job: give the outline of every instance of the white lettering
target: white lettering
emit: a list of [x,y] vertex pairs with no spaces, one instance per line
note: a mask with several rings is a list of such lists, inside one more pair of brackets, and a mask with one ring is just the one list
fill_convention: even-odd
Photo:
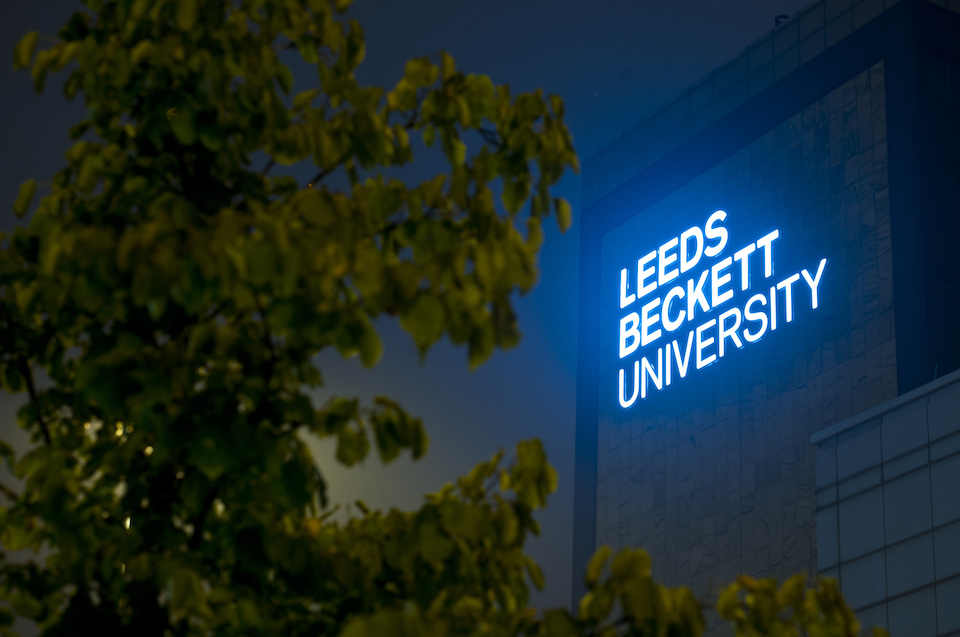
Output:
[[[638,259],[635,281],[631,269],[620,269],[619,306],[623,310],[639,300],[642,307],[620,319],[618,348],[621,359],[637,353],[633,366],[633,393],[627,397],[629,364],[619,370],[618,400],[623,409],[632,406],[639,397],[645,399],[651,386],[658,391],[687,376],[695,349],[696,369],[701,369],[723,358],[730,350],[728,346],[739,349],[746,343],[753,343],[778,327],[778,297],[783,289],[783,310],[787,324],[794,320],[794,286],[802,277],[809,289],[812,309],[819,308],[819,290],[827,262],[826,257],[820,260],[814,274],[806,268],[769,287],[769,292],[754,293],[743,305],[739,293],[751,290],[752,269],[759,270],[758,259],[762,252],[764,279],[770,279],[774,275],[773,242],[780,238],[780,230],[774,230],[725,257],[721,256],[731,238],[725,224],[727,213],[717,209],[702,226],[691,227]],[[675,338],[657,349],[656,358],[644,349],[668,333],[677,332],[684,324],[692,324],[703,313],[702,324],[687,331],[685,339]],[[691,273],[685,284],[677,281],[681,274],[694,270],[704,258],[718,261],[705,264],[702,271]],[[712,310],[735,299],[734,306],[711,319]],[[664,294],[668,284],[673,286]]]
[[[636,350],[640,343],[640,335],[637,329],[640,322],[639,316],[636,312],[632,312],[620,320],[619,345],[620,359],[624,358]],[[627,345],[627,339],[631,342]]]
[[639,391],[639,387],[640,365],[639,361],[635,361],[634,366],[634,386],[631,398],[626,399],[624,393],[624,369],[620,369],[619,374],[619,389],[618,396],[620,404],[623,408],[628,408],[634,403],[637,398]]
[[672,345],[677,363],[677,366],[681,379],[684,378],[687,372],[692,348],[693,344],[694,332],[692,331],[688,333],[684,356],[681,357],[678,343],[676,340],[672,341]]
[[716,318],[711,320],[696,328],[696,348],[697,370],[712,363],[717,359],[716,354],[711,354],[708,358],[704,359],[702,355],[704,348],[708,346],[714,342],[714,337],[703,339],[703,332],[713,327],[716,323]]
[[672,372],[671,354],[672,350],[670,343],[667,343],[665,347],[665,373],[664,371],[666,377],[665,382],[665,386],[669,386],[671,384]]
[[744,328],[743,337],[749,342],[755,342],[760,339],[767,330],[768,322],[766,314],[762,312],[758,312],[751,309],[754,304],[758,302],[765,306],[767,302],[766,297],[762,294],[756,294],[749,299],[745,306],[744,316],[747,321],[759,321],[761,325],[756,334],[751,334],[748,328]]
[[[700,259],[703,253],[704,243],[704,237],[700,227],[692,227],[680,234],[680,272],[684,273],[696,266]],[[689,256],[688,249],[690,239],[695,239],[696,249],[692,257]]]
[[709,271],[704,271],[701,274],[695,288],[693,278],[687,282],[687,320],[692,321],[694,317],[694,306],[699,303],[703,312],[707,312],[710,308],[703,290]]
[[656,268],[651,265],[648,269],[647,265],[656,258],[657,252],[653,250],[638,261],[638,286],[637,299],[641,298],[656,289],[657,284],[655,279],[649,283],[645,283],[649,277],[656,274]]
[[785,313],[787,323],[792,322],[793,318],[792,287],[793,284],[800,279],[800,273],[795,273],[795,274],[777,284],[777,289],[785,289]]
[[804,268],[801,273],[811,289],[811,309],[817,309],[818,305],[818,288],[827,259],[823,258],[819,263],[817,272],[815,277],[811,278],[808,271]]
[[731,281],[731,276],[729,273],[721,275],[720,273],[728,268],[732,263],[732,258],[728,256],[712,266],[711,270],[712,278],[711,290],[712,306],[716,307],[733,297],[733,290],[729,289],[720,293],[720,287]]
[[764,256],[765,278],[769,278],[773,274],[772,253],[772,242],[779,237],[779,230],[774,230],[763,237],[756,242],[757,248],[763,248],[764,252]]
[[684,321],[687,312],[681,307],[676,320],[669,319],[669,311],[674,299],[678,300],[684,298],[684,290],[682,286],[676,286],[670,290],[664,298],[663,304],[661,320],[664,327],[668,332],[676,331]]
[[655,313],[650,313],[659,306],[661,302],[660,298],[656,298],[644,305],[641,311],[641,346],[644,347],[661,336],[662,331],[658,328],[651,333],[650,328],[656,325],[659,321],[659,314]]
[[678,243],[678,239],[674,238],[661,246],[658,251],[659,256],[658,263],[658,285],[662,286],[679,276],[679,271],[675,266],[671,272],[667,272],[667,267],[672,263],[676,262],[678,256],[676,252],[670,253],[671,250],[677,247]]
[[641,398],[646,398],[647,391],[647,377],[653,380],[654,384],[658,390],[662,390],[663,386],[662,382],[663,378],[662,370],[663,354],[663,348],[659,348],[657,354],[657,368],[656,373],[646,357],[642,357],[641,364]]
[[741,263],[741,290],[744,291],[748,289],[750,284],[749,269],[749,255],[755,251],[755,244],[751,243],[735,253],[733,259]]
[[634,293],[629,294],[629,297],[626,293],[628,286],[628,279],[629,275],[628,270],[624,268],[621,271],[620,294],[620,308],[622,309],[633,303],[636,297]]
[[705,247],[704,252],[705,256],[710,257],[714,257],[722,252],[726,244],[728,237],[728,231],[722,226],[718,227],[714,227],[716,223],[724,221],[726,217],[726,213],[722,210],[716,210],[708,219],[705,226],[704,232],[706,239],[717,239],[717,244]]
[[[744,346],[737,333],[742,320],[741,312],[739,308],[735,307],[719,315],[718,357],[723,357],[725,353],[725,342],[729,337],[738,349]],[[726,319],[732,316],[736,319],[730,328],[725,326]]]
[[769,295],[770,301],[770,328],[771,332],[776,330],[777,326],[777,320],[776,287],[771,287]]

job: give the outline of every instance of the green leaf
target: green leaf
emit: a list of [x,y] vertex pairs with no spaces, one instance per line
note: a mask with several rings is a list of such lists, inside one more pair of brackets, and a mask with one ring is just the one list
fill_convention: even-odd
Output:
[[391,427],[391,423],[387,421],[382,417],[372,419],[378,452],[384,465],[391,462],[400,454],[401,446],[397,438],[395,427]]
[[176,23],[179,29],[183,31],[189,31],[195,27],[197,19],[197,7],[196,0],[177,0],[176,15]]
[[440,300],[430,294],[421,294],[411,308],[401,318],[401,324],[406,331],[411,334],[415,342],[422,351],[426,349],[442,336],[445,326],[444,308]]
[[565,232],[572,226],[572,210],[568,201],[563,198],[556,198],[554,201],[558,225],[561,232]]
[[25,591],[21,590],[12,594],[9,599],[12,607],[15,613],[29,619],[37,618],[44,609],[40,601]]
[[167,111],[167,117],[170,122],[172,131],[179,142],[184,145],[190,146],[197,140],[197,133],[194,124],[193,113],[192,109],[188,107],[182,108],[173,108]]
[[16,454],[11,446],[0,437],[0,456],[11,469],[15,465],[16,459]]
[[248,243],[244,252],[247,274],[250,282],[255,285],[263,285],[270,281],[272,276],[275,274],[277,265],[277,253],[273,246],[263,242],[254,242]]
[[492,353],[496,342],[496,338],[492,322],[488,321],[483,321],[474,329],[470,335],[468,349],[468,360],[470,368],[474,369],[487,360]]
[[570,637],[581,634],[579,629],[567,611],[562,608],[557,610],[549,610],[544,613],[543,626],[544,630],[543,637]]
[[14,52],[14,68],[18,70],[23,69],[28,67],[34,52],[38,38],[38,31],[30,31],[22,37],[15,47]]
[[439,637],[439,635],[427,635],[422,631],[410,626],[411,622],[405,621],[407,617],[392,609],[380,610],[370,616],[359,616],[349,621],[345,629],[339,637],[410,637],[422,635],[426,637]]
[[777,603],[782,607],[790,607],[797,606],[802,602],[805,585],[805,576],[800,573],[789,578],[783,583],[781,588],[777,594]]
[[419,551],[425,561],[439,567],[441,563],[447,559],[452,553],[454,549],[454,543],[443,533],[442,533],[435,523],[427,521],[419,525]]
[[530,577],[531,581],[538,590],[543,590],[545,583],[545,579],[539,565],[531,558],[527,557],[525,560],[525,567]]
[[451,149],[450,159],[453,164],[458,166],[463,164],[465,162],[467,149],[466,145],[461,139],[453,139],[451,142],[452,151]]
[[0,529],[0,539],[1,540],[5,551],[17,551],[36,548],[36,533],[24,527],[21,521],[12,522],[7,519],[1,531]]
[[320,58],[317,50],[317,46],[315,42],[312,38],[302,38],[297,43],[297,48],[305,62],[309,64],[316,64],[320,62]]
[[726,620],[731,620],[743,614],[740,596],[740,588],[735,583],[727,586],[723,589],[718,597],[716,605],[717,612],[720,618]]
[[191,463],[195,466],[210,480],[215,480],[226,472],[235,461],[235,456],[232,450],[227,445],[225,441],[212,436],[202,438],[191,445],[188,452]]
[[130,54],[131,60],[134,64],[138,64],[141,62],[153,53],[155,47],[153,42],[149,40],[142,40],[133,47]]
[[365,323],[358,343],[360,353],[361,361],[367,368],[374,367],[379,361],[382,354],[382,344],[378,334],[374,327],[368,323]]
[[82,43],[77,41],[73,41],[64,44],[59,47],[59,53],[56,65],[56,69],[60,69],[70,62],[76,55],[81,46]]
[[365,458],[369,451],[369,441],[366,432],[363,430],[354,429],[350,427],[346,427],[340,430],[338,437],[336,455],[337,460],[346,466],[352,466]]
[[289,94],[293,87],[294,79],[293,75],[289,68],[289,67],[281,65],[277,68],[276,78],[282,90],[285,94]]
[[172,594],[169,604],[170,615],[177,616],[183,616],[192,612],[203,614],[209,613],[203,583],[198,573],[190,567],[181,566],[174,569],[170,582]]
[[312,90],[302,91],[293,98],[293,108],[296,110],[301,110],[309,106],[312,100],[318,96],[319,92],[315,89]]
[[615,578],[626,579],[650,575],[651,565],[651,560],[649,555],[643,549],[624,549],[615,556],[611,564],[611,575]]
[[357,616],[350,619],[346,627],[341,634],[340,637],[370,637],[371,635],[367,625],[368,621],[364,616]]
[[237,600],[237,612],[239,617],[244,624],[251,627],[258,628],[263,626],[263,622],[260,615],[257,603],[253,599],[245,597]]
[[435,140],[436,130],[432,125],[428,125],[424,127],[423,134],[423,141],[425,145],[429,147],[432,146]]
[[588,586],[592,586],[597,583],[602,573],[604,566],[612,551],[609,546],[605,545],[599,548],[590,559],[588,566],[586,570],[585,579]]
[[81,191],[87,193],[91,191],[99,181],[104,164],[104,160],[102,156],[98,154],[88,154],[84,158],[80,166],[77,176],[76,182]]
[[525,200],[526,194],[520,181],[512,179],[505,181],[501,195],[501,199],[506,210],[512,215],[518,213],[522,207]]
[[29,208],[37,188],[36,180],[30,179],[21,184],[17,197],[13,205],[13,210],[18,218],[23,218]]
[[441,57],[442,79],[445,81],[449,80],[455,73],[455,62],[452,56],[445,51],[441,51]]
[[15,364],[8,363],[2,367],[2,385],[5,390],[10,393],[17,393],[23,390],[23,376],[17,368]]
[[438,68],[430,62],[428,58],[416,58],[408,61],[405,66],[404,77],[412,84],[417,87],[422,87],[430,85],[436,81],[438,74]]
[[34,80],[34,90],[38,93],[42,92],[44,86],[47,73],[56,61],[56,50],[48,49],[38,53],[30,70],[31,75]]

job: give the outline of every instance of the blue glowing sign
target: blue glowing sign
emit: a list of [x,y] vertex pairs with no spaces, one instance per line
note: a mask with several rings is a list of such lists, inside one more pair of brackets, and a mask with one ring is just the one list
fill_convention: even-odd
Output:
[[[773,279],[775,243],[781,236],[776,229],[724,257],[729,235],[724,225],[728,213],[717,209],[702,226],[691,227],[640,258],[635,269],[625,268],[620,271],[619,301],[622,317],[619,321],[619,359],[635,356],[632,367],[621,362],[617,395],[622,408],[630,408],[638,398],[646,399],[650,385],[660,390],[685,377],[692,368],[698,370],[718,361],[730,351],[731,344],[738,349],[776,330],[780,319],[787,323],[794,321],[794,304],[809,301],[812,310],[819,307],[818,294],[827,259],[821,258],[814,272],[804,269],[778,281]],[[754,289],[753,271],[758,270],[762,261],[763,287],[741,304],[735,305],[714,316],[722,306]],[[688,326],[685,334],[671,340],[670,335],[684,326]],[[683,283],[670,284],[693,271]]]

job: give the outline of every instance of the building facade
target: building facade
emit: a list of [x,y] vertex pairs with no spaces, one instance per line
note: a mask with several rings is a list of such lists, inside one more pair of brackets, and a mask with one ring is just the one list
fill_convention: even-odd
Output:
[[887,627],[892,635],[952,635],[960,632],[960,497],[956,494],[960,483],[960,370],[814,435],[813,442],[821,448],[816,455],[817,545],[817,568],[820,573],[838,579],[849,604],[856,608],[863,624]]
[[[664,583],[688,585],[707,598],[740,573],[781,578],[799,571],[836,575],[852,604],[876,623],[899,629],[905,617],[924,608],[933,621],[898,634],[945,635],[959,631],[960,586],[953,553],[934,550],[952,537],[950,511],[960,509],[960,489],[942,489],[943,480],[958,479],[950,426],[897,416],[950,392],[952,372],[960,367],[960,340],[953,326],[960,302],[960,266],[952,246],[960,231],[960,7],[913,0],[826,0],[811,5],[675,99],[584,166],[581,261],[574,564],[583,564],[597,545],[642,546],[653,554],[655,573]],[[914,447],[882,446],[879,456],[852,465],[843,451],[882,437],[885,430],[908,431],[918,441]],[[899,496],[908,477],[917,489],[926,474],[930,522],[899,533],[896,521],[912,517],[919,496]],[[918,579],[902,570],[929,539],[931,569]],[[940,407],[937,423],[950,419]]]

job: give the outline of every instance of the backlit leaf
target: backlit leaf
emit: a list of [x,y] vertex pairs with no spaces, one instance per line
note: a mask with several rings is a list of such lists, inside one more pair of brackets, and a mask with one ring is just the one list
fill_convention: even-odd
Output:
[[604,566],[611,553],[611,547],[604,545],[599,548],[591,558],[586,570],[585,578],[588,585],[595,584],[600,578]]
[[38,31],[30,31],[21,38],[15,47],[14,52],[14,69],[22,69],[28,67],[37,43],[38,35]]
[[566,232],[572,224],[572,211],[569,202],[563,198],[558,198],[554,200],[558,225],[561,232]]
[[196,25],[197,17],[197,0],[176,0],[176,21],[178,28],[184,31],[189,31]]
[[22,218],[28,210],[35,194],[37,185],[35,180],[31,179],[22,183],[19,189],[18,195],[13,205],[13,210],[18,218]]
[[444,311],[443,306],[439,299],[429,295],[421,295],[408,311],[401,318],[401,323],[414,339],[415,343],[422,349],[429,347],[440,337],[444,329]]

